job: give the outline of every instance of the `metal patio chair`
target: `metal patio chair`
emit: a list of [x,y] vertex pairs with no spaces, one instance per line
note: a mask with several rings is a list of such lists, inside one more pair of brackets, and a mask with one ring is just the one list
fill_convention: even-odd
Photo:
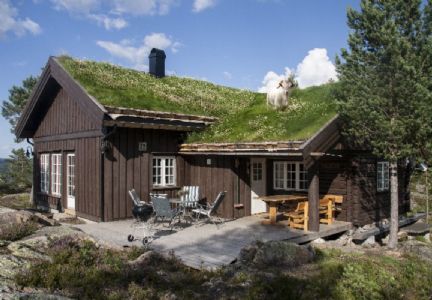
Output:
[[176,208],[171,208],[171,205],[168,198],[167,197],[155,196],[151,196],[151,199],[153,207],[155,214],[155,222],[156,222],[158,218],[162,220],[169,220],[169,224],[171,231],[173,227],[173,220],[177,217],[180,222],[180,217],[182,213],[182,211]]
[[180,206],[185,209],[193,209],[198,207],[199,199],[199,186],[184,186],[180,192],[181,193],[180,200]]
[[196,219],[197,223],[202,215],[203,216],[208,217],[209,220],[218,227],[218,225],[215,221],[215,219],[218,219],[219,223],[221,223],[222,218],[219,218],[215,215],[217,211],[225,197],[226,193],[226,191],[222,192],[220,192],[217,196],[215,200],[212,204],[207,203],[206,207],[199,205],[198,204],[198,208],[192,210],[193,213],[197,215]]

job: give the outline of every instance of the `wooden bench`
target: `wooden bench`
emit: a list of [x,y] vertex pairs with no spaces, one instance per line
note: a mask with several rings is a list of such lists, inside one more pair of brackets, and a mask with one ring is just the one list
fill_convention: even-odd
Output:
[[320,218],[320,223],[332,224],[334,220],[334,212],[339,211],[341,211],[341,207],[340,207],[343,201],[343,196],[339,195],[333,195],[327,194],[329,195],[324,195],[320,200],[320,205],[319,209],[320,217],[322,214],[325,218]]
[[284,214],[289,218],[289,226],[292,228],[300,228],[305,230],[306,232],[308,229],[308,213],[309,205],[308,201],[303,201],[305,202],[299,202],[295,211]]

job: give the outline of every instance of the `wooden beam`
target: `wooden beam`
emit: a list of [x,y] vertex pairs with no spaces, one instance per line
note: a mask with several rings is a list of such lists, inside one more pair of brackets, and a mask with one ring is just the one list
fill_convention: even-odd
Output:
[[210,152],[212,151],[207,152],[201,151],[194,151],[186,152],[180,151],[179,154],[184,155],[211,155],[232,156],[251,156],[272,157],[302,157],[302,153],[298,152],[283,152],[279,153],[271,152],[246,152],[248,151],[240,152],[235,152],[225,151],[227,152],[220,151]]
[[325,153],[323,152],[312,152],[311,151],[310,156],[317,157],[321,157],[325,155]]
[[116,125],[119,127],[131,128],[152,129],[170,130],[175,131],[192,131],[201,130],[205,127],[196,126],[172,125],[166,124],[144,123],[137,123],[121,121],[110,120],[106,120],[102,122],[104,126],[112,126]]
[[309,209],[309,230],[318,232],[320,227],[319,208],[319,175],[318,162],[316,162],[312,167],[308,169],[309,181],[308,193]]
[[33,139],[36,142],[44,142],[57,141],[75,139],[87,138],[98,137],[102,137],[103,133],[99,130],[94,130],[90,131],[86,131],[73,133],[56,135],[40,137],[37,137]]

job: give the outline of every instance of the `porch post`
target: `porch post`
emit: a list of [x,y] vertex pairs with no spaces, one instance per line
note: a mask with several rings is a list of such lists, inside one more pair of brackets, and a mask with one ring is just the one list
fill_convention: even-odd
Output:
[[308,170],[309,179],[308,196],[309,205],[308,216],[308,229],[311,231],[319,231],[319,178],[318,174],[319,174],[318,164],[316,161]]

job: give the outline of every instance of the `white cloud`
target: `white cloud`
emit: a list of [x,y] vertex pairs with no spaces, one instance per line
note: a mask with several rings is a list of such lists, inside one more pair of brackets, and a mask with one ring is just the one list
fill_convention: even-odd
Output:
[[212,7],[216,5],[216,0],[194,0],[193,7],[192,11],[197,13]]
[[117,30],[125,28],[128,24],[126,20],[120,17],[118,18],[112,18],[105,15],[93,14],[89,14],[87,18],[95,20],[98,24],[103,26],[105,29],[109,30],[113,29],[117,29]]
[[175,49],[177,42],[173,42],[171,37],[167,36],[163,33],[153,33],[144,37],[141,45],[137,46],[133,46],[133,41],[127,40],[123,40],[118,43],[113,42],[109,41],[96,41],[97,45],[101,47],[107,51],[113,56],[128,61],[135,69],[147,71],[148,69],[148,56],[152,48],[156,48],[164,50],[170,49],[174,52],[179,50]]
[[230,80],[231,78],[232,80],[232,74],[230,72],[226,71],[224,71],[223,74],[225,78]]
[[[335,66],[330,60],[327,54],[327,50],[323,48],[316,48],[311,50],[310,50],[301,63],[298,64],[294,72],[300,88],[304,88],[319,85],[326,83],[330,80],[337,80],[337,75]],[[286,67],[284,74],[278,74],[273,71],[269,71],[265,76],[262,82],[262,86],[257,90],[260,92],[266,92],[270,89],[277,87],[279,81],[289,76],[293,71]]]
[[85,14],[90,14],[90,12],[100,7],[100,0],[52,0],[50,1],[54,4],[54,8],[58,10],[65,10],[72,13]]
[[18,14],[18,10],[12,6],[9,0],[0,0],[0,37],[5,36],[7,32],[13,32],[15,35],[20,36],[27,34],[25,33],[30,33],[34,35],[41,33],[41,28],[39,24],[28,18],[25,18],[24,20],[17,18]]
[[257,90],[260,92],[265,93],[272,89],[276,88],[281,80],[282,80],[288,77],[292,72],[289,68],[285,67],[285,73],[280,75],[275,73],[274,71],[269,71],[265,76],[262,82],[262,86]]
[[125,28],[128,24],[125,18],[127,14],[136,16],[143,15],[164,15],[168,14],[171,8],[177,4],[179,0],[104,0],[51,0],[54,9],[68,11],[72,16],[85,18],[96,22],[99,26],[103,26],[107,30],[115,29],[119,30]]
[[337,80],[337,76],[336,69],[335,65],[331,62],[327,54],[327,50],[323,48],[316,48],[309,51],[307,56],[303,60],[297,67],[296,73],[299,86],[303,88],[311,86],[320,85],[326,83],[331,79],[333,80]]
[[168,14],[170,10],[173,6],[177,5],[177,0],[112,0],[113,4],[113,8],[115,12],[122,14],[141,15],[156,15],[154,14],[164,15]]

